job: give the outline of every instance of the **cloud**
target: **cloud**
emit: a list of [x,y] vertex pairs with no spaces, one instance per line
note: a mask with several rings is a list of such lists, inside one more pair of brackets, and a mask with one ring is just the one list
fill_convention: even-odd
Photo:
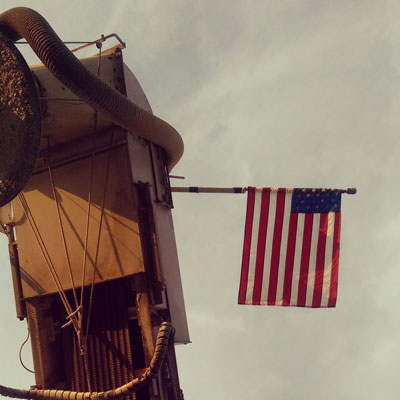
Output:
[[[238,306],[236,302],[240,265],[246,195],[209,195],[175,194],[174,219],[192,344],[177,348],[181,382],[187,398],[310,399],[395,398],[398,393],[395,372],[400,355],[396,341],[400,321],[397,313],[399,272],[397,185],[399,178],[399,57],[400,31],[397,22],[400,12],[397,2],[353,1],[258,1],[182,2],[153,1],[132,3],[127,1],[111,5],[92,2],[62,10],[53,2],[42,2],[39,9],[64,39],[94,39],[102,33],[116,32],[128,43],[123,58],[138,77],[156,114],[164,118],[181,132],[186,146],[184,158],[173,172],[188,177],[183,184],[192,185],[358,187],[358,195],[343,197],[341,261],[338,305],[335,310],[308,310]],[[2,342],[10,341],[17,329],[14,323]],[[7,297],[4,308],[13,309],[12,301]],[[11,327],[9,317],[2,316],[1,322]],[[14,356],[7,348],[4,355],[7,360]],[[3,6],[13,6],[14,2],[6,1]],[[8,380],[13,374],[3,371]]]

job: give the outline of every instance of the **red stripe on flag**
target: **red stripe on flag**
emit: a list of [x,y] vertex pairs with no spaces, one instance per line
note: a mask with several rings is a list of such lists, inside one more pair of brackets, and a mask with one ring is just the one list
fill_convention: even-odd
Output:
[[328,224],[328,213],[321,213],[320,216],[319,237],[318,238],[316,260],[316,265],[314,287],[312,305],[312,307],[320,307],[321,305],[322,292],[324,275],[325,254],[326,246],[326,240]]
[[305,306],[307,289],[308,278],[309,264],[311,244],[312,233],[313,219],[313,214],[308,212],[305,216],[304,228],[302,248],[300,269],[300,273],[298,291],[298,295],[297,306],[303,307]]
[[261,205],[261,209],[258,234],[257,253],[255,270],[254,283],[254,289],[253,293],[252,304],[256,305],[260,305],[261,292],[262,288],[262,283],[264,267],[264,262],[266,242],[266,236],[267,230],[270,201],[270,189],[265,187],[262,191]]
[[288,236],[288,240],[286,258],[285,272],[284,279],[283,297],[282,304],[284,306],[289,306],[290,304],[292,286],[294,261],[296,240],[297,227],[298,217],[298,213],[292,213],[290,216]]
[[282,235],[282,230],[284,214],[285,203],[286,189],[278,189],[277,197],[276,212],[272,245],[271,264],[269,284],[267,303],[269,305],[274,305],[276,300],[277,285],[279,268],[280,254],[281,243]]
[[338,211],[335,215],[334,232],[333,241],[332,264],[332,269],[330,291],[328,305],[328,307],[335,307],[336,303],[337,296],[338,276],[339,260],[340,244],[340,237],[341,215]]
[[248,280],[248,276],[250,253],[251,243],[252,229],[254,214],[255,192],[255,188],[249,186],[248,191],[248,195],[246,217],[245,227],[244,242],[243,254],[242,261],[242,266],[240,284],[238,302],[240,304],[245,304],[246,300],[246,296]]

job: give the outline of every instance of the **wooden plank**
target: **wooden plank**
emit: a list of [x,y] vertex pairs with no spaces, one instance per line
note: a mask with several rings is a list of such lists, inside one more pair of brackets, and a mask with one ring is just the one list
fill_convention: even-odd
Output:
[[154,352],[154,348],[153,329],[151,318],[150,308],[148,292],[148,285],[146,275],[144,273],[135,275],[134,280],[134,284],[136,292],[136,303],[137,311],[138,323],[141,328],[142,334],[143,347],[146,365],[149,365]]

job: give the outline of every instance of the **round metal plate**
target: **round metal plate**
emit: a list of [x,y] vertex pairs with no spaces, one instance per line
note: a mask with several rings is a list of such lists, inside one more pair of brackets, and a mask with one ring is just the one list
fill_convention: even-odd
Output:
[[22,190],[29,178],[35,165],[40,145],[41,124],[40,105],[37,90],[30,70],[24,59],[13,43],[7,37],[0,33],[0,207],[10,201]]

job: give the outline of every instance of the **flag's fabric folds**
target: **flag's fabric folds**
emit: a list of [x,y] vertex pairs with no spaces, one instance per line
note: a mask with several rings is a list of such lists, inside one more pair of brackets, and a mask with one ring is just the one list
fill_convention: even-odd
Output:
[[335,307],[337,292],[339,252],[341,191],[326,189],[285,189],[257,188],[249,187],[241,277],[238,304],[294,306],[303,307]]

